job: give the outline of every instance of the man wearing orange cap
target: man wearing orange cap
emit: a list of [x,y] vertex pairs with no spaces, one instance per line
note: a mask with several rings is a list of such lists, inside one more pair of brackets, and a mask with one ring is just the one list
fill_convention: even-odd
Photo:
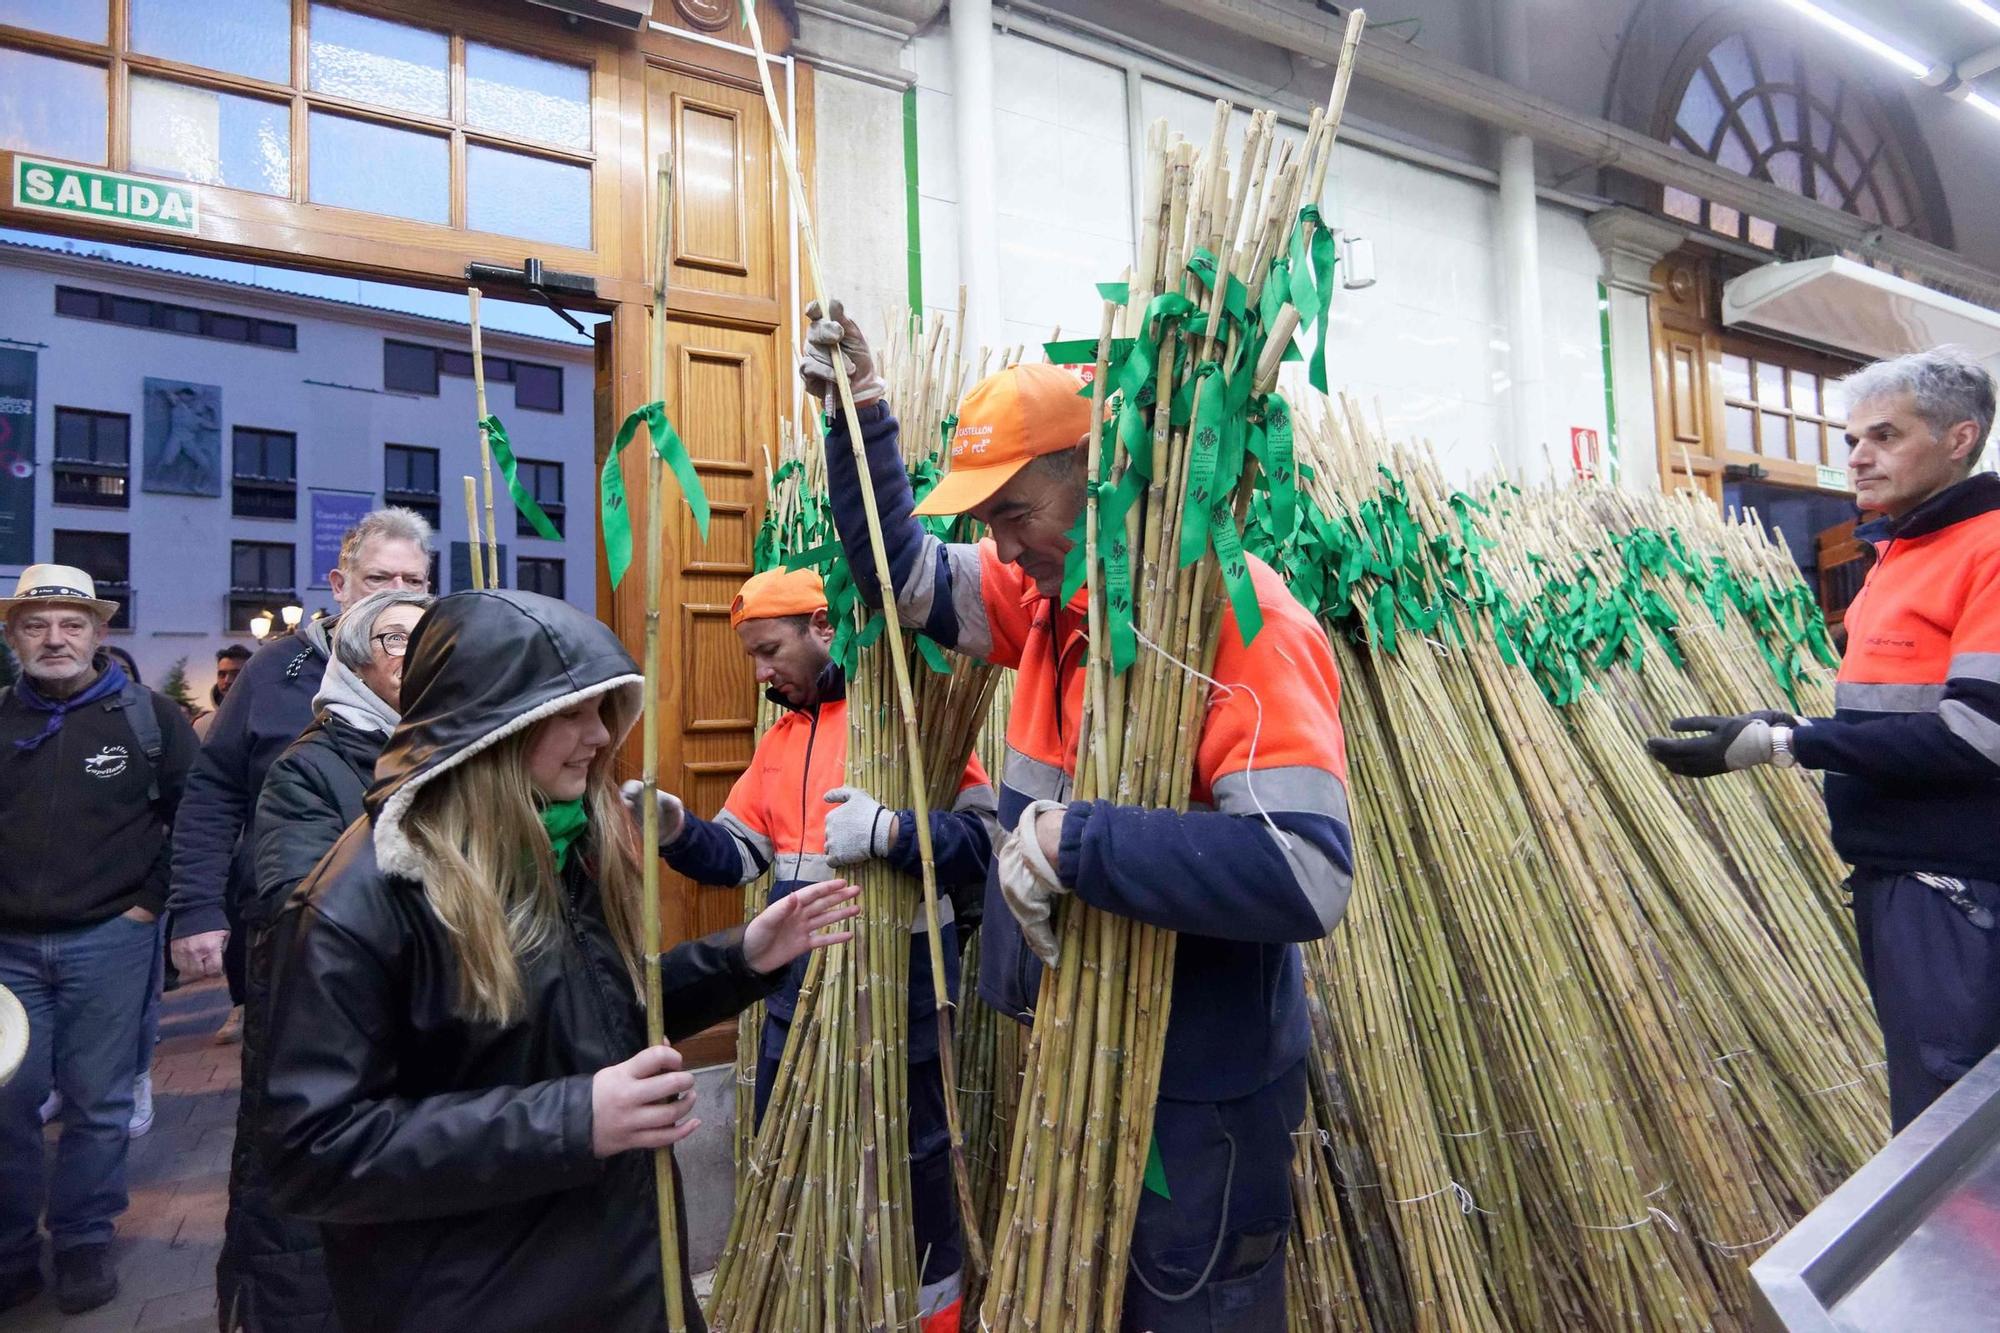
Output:
[[[1003,830],[981,933],[981,998],[1030,1023],[1042,965],[1060,966],[1051,905],[1061,895],[1178,932],[1172,1009],[1154,1131],[1165,1187],[1148,1184],[1137,1214],[1122,1324],[1126,1330],[1266,1330],[1286,1327],[1283,1251],[1290,1226],[1291,1136],[1303,1120],[1308,1029],[1298,943],[1328,935],[1345,909],[1352,864],[1337,668],[1323,631],[1262,561],[1249,561],[1263,629],[1245,646],[1226,605],[1186,813],[1070,799],[1082,705],[1086,599],[1061,597],[1065,565],[1085,498],[1090,407],[1074,377],[1050,365],[1018,364],[983,380],[960,403],[947,475],[916,506],[867,342],[835,304],[830,320],[812,308],[800,372],[810,393],[831,395],[835,354],[847,358],[901,621],[960,651],[1018,670],[998,806]],[[825,445],[835,523],[863,595],[880,603],[858,474],[843,416],[836,412]],[[977,544],[948,544],[927,533],[916,516],[966,513],[987,524],[991,535]]]
[[[843,784],[848,737],[844,674],[829,654],[833,633],[820,574],[810,570],[770,570],[748,579],[731,606],[731,622],[769,698],[788,711],[766,732],[715,821],[687,815],[678,798],[661,793],[662,854],[677,871],[705,885],[742,885],[772,870],[771,900],[873,858],[913,875],[920,874],[912,811],[889,811],[865,791]],[[922,913],[912,924],[909,1023],[909,1111],[915,1250],[924,1264],[919,1308],[928,1314],[949,1309],[956,1303],[961,1260],[937,1042],[935,997]],[[976,921],[992,849],[996,798],[977,757],[969,759],[953,809],[930,816],[948,992],[955,997],[958,985],[957,908]],[[783,1052],[806,967],[800,959],[768,1002],[757,1062],[754,1111],[761,1122]]]

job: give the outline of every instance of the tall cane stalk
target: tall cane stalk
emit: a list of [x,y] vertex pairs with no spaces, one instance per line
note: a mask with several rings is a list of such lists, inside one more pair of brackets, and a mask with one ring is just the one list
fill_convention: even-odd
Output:
[[[494,588],[504,586],[498,560],[491,449],[487,425],[488,415],[483,360],[480,312],[481,291],[476,286],[468,289],[469,317],[478,425],[480,465],[484,483],[485,534],[483,543],[485,559],[484,586]],[[476,565],[480,558],[481,541],[476,515],[470,536],[469,561]]]

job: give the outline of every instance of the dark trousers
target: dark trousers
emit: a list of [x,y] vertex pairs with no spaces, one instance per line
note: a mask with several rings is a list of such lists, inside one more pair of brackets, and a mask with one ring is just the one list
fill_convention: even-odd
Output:
[[[935,1283],[958,1272],[963,1264],[949,1150],[950,1142],[939,1059],[911,1060],[908,1075],[908,1127],[915,1253],[920,1267],[919,1284]],[[789,1033],[787,1025],[767,1015],[760,1047],[754,1096],[756,1122],[761,1125]]]
[[1156,1107],[1154,1137],[1167,1194],[1150,1187],[1141,1191],[1121,1325],[1128,1333],[1260,1333],[1287,1328],[1284,1259],[1292,1219],[1291,1176],[1295,1134],[1306,1112],[1306,1069],[1303,1061],[1264,1088],[1233,1102],[1201,1103],[1161,1099]]
[[1860,869],[1850,880],[1864,972],[1884,1035],[1892,1129],[1899,1132],[2000,1043],[2000,883],[1969,879],[1950,880],[1940,887],[1910,874]]

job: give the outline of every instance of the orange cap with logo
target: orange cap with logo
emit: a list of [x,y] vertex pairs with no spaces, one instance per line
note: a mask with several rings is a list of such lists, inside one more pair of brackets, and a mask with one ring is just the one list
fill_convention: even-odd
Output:
[[1025,363],[1003,369],[987,377],[966,394],[959,406],[947,473],[914,510],[920,516],[961,514],[988,500],[1033,457],[1059,452],[1080,445],[1091,429],[1091,402],[1080,395],[1081,381],[1066,370],[1045,363]]
[[792,570],[772,569],[752,576],[740,589],[731,606],[730,622],[733,629],[748,620],[806,615],[827,607],[822,577],[817,571],[809,569]]

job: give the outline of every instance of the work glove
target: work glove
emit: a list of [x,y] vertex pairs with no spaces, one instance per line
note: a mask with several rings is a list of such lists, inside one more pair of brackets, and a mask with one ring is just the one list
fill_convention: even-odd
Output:
[[1671,772],[1688,777],[1708,777],[1773,763],[1787,768],[1796,763],[1791,750],[1792,733],[1806,721],[1788,712],[1767,710],[1736,717],[1695,716],[1674,719],[1670,728],[1677,733],[1706,733],[1685,739],[1649,738],[1645,743],[1652,756]]
[[799,374],[808,393],[817,398],[828,412],[838,407],[834,358],[836,350],[845,357],[853,402],[858,409],[885,397],[887,391],[867,342],[857,324],[846,316],[841,300],[831,301],[831,318],[825,316],[817,300],[808,306],[805,346],[799,360]]
[[[661,788],[655,788],[659,812],[659,847],[663,850],[678,839],[685,826],[685,812],[683,803],[678,797]],[[629,780],[621,785],[621,794],[630,808],[636,824],[643,830],[643,803],[644,783],[639,780]]]
[[1054,897],[1068,892],[1041,847],[1036,825],[1041,814],[1066,808],[1063,802],[1040,800],[1028,804],[1014,830],[1002,837],[998,851],[998,883],[1007,906],[1020,926],[1028,946],[1047,967],[1056,968],[1059,958],[1059,943],[1051,918]]
[[865,791],[857,787],[843,786],[830,790],[823,799],[835,808],[827,814],[825,824],[826,857],[830,866],[839,869],[886,857],[893,847],[900,814],[887,808]]

